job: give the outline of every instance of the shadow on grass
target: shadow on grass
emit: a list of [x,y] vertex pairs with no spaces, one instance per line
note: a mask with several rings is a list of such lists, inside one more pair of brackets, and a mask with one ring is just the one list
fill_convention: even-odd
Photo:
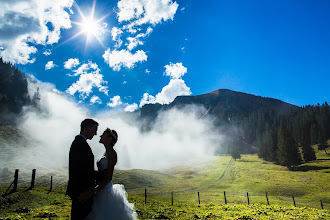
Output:
[[249,162],[247,163],[251,162],[249,163],[254,162],[254,163],[259,161],[254,160],[249,160],[241,159],[237,159],[237,161],[242,162]]
[[296,167],[292,167],[291,170],[293,171],[297,171],[306,172],[312,170],[318,170],[329,169],[330,167],[328,166],[317,166],[301,165],[303,166]]
[[7,191],[1,196],[4,198],[10,195],[11,194],[16,193],[14,192],[18,192],[16,191],[12,190],[8,192]]

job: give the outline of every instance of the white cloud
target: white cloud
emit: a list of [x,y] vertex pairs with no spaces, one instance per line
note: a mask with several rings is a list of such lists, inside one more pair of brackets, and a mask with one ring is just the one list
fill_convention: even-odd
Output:
[[80,66],[77,70],[72,70],[76,73],[70,76],[78,76],[79,74],[79,79],[69,87],[69,88],[65,91],[71,95],[74,95],[75,93],[79,93],[80,98],[84,99],[88,97],[92,91],[94,87],[98,88],[99,91],[104,93],[104,94],[108,95],[108,86],[106,86],[107,82],[103,79],[103,75],[101,74],[97,64],[93,63],[89,60],[88,64],[84,64]]
[[114,41],[116,41],[116,43],[115,47],[118,48],[122,45],[123,42],[122,41],[120,38],[120,36],[123,32],[120,28],[114,27],[113,27],[111,31],[112,39]]
[[51,53],[52,53],[50,49],[46,49],[43,53],[46,57],[47,56],[51,55]]
[[120,37],[120,36],[123,32],[120,28],[114,27],[113,27],[111,31],[112,39],[114,41],[118,40]]
[[64,62],[64,68],[67,69],[72,69],[74,67],[78,66],[80,64],[79,59],[75,58],[72,58],[68,59],[68,60]]
[[141,33],[136,36],[137,37],[129,37],[126,39],[130,42],[127,44],[126,44],[128,49],[131,50],[138,46],[138,45],[142,45],[144,44],[143,41],[140,40],[140,38],[144,38],[148,36],[149,36],[149,34],[154,30],[150,27],[149,26],[146,33]]
[[93,25],[95,25],[95,27],[93,27],[93,31],[95,29],[94,35],[95,34],[99,36],[103,35],[107,30],[106,29],[108,25],[108,24],[104,22],[101,24],[98,23]]
[[175,63],[177,64],[170,63],[170,64],[165,66],[166,70],[165,69],[165,74],[166,76],[170,76],[173,79],[178,79],[182,78],[185,73],[187,73],[187,68],[182,65],[182,63]]
[[119,22],[128,21],[132,19],[137,19],[141,17],[141,16],[144,12],[144,10],[142,2],[139,0],[120,0],[117,4],[119,10],[117,14]]
[[150,72],[147,68],[145,71],[145,73],[150,74]]
[[143,45],[143,42],[139,40],[139,39],[135,37],[136,38],[132,37],[128,37],[127,39],[129,42],[127,45],[127,47],[130,51],[139,45]]
[[134,104],[129,105],[128,104],[124,110],[126,112],[132,112],[136,110],[137,108],[138,110],[138,105],[136,103],[132,103]]
[[90,103],[92,104],[99,103],[97,104],[102,104],[102,103],[101,99],[97,96],[93,95],[90,100]]
[[123,104],[121,100],[120,96],[116,95],[118,96],[113,96],[115,97],[111,98],[109,103],[107,103],[107,106],[112,107],[112,108],[120,105]]
[[130,69],[134,67],[136,62],[142,62],[147,60],[147,56],[145,52],[141,50],[136,51],[134,54],[127,50],[116,50],[110,51],[110,48],[108,48],[103,55],[103,57],[105,61],[113,70],[118,71],[123,67],[126,67]]
[[179,5],[175,2],[172,2],[172,0],[121,0],[117,3],[118,11],[117,16],[119,22],[129,21],[131,23],[125,27],[128,29],[137,26],[149,23],[154,25],[164,21],[171,19],[172,21]]
[[18,0],[16,1],[1,1],[0,16],[0,41],[1,55],[5,61],[21,64],[33,63],[36,60],[33,56],[37,51],[36,45],[50,45],[58,42],[60,38],[61,29],[67,29],[71,28],[71,23],[70,16],[66,10],[71,8],[74,1],[72,0],[61,0],[57,1],[49,0]]
[[49,70],[55,67],[56,66],[58,66],[54,64],[53,61],[48,61],[45,66],[45,70]]
[[182,63],[175,63],[177,64],[170,63],[170,64],[165,66],[166,69],[164,74],[171,77],[169,84],[163,87],[161,92],[159,93],[155,96],[153,96],[147,93],[145,93],[140,101],[140,107],[141,107],[146,104],[155,104],[153,103],[167,104],[171,103],[178,96],[187,95],[191,95],[191,91],[189,87],[185,84],[185,81],[181,78],[186,72],[187,74],[187,68],[182,65]]
[[98,72],[101,70],[99,69],[97,64],[95,63],[90,62],[92,61],[88,61],[88,63],[85,63],[81,65],[78,69],[74,70],[71,70],[75,73],[69,76],[77,76],[79,75],[88,73],[91,69]]
[[189,87],[185,84],[184,80],[180,79],[171,79],[169,83],[169,84],[162,88],[162,91],[155,96],[155,97],[146,93],[143,96],[143,97],[140,102],[140,107],[141,107],[146,104],[155,104],[153,103],[167,104],[171,103],[178,96],[187,95],[191,95],[191,92]]
[[153,104],[157,102],[155,97],[147,93],[144,93],[142,99],[141,98],[139,107],[141,107],[145,105],[146,104]]

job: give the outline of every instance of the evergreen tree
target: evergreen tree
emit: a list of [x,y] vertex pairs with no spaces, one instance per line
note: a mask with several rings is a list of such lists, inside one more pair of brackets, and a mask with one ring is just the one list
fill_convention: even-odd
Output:
[[303,125],[301,127],[302,135],[301,133],[300,140],[300,144],[302,148],[303,158],[305,162],[316,160],[315,152],[310,143],[311,143],[310,130],[311,124],[309,120],[305,116]]
[[[0,124],[14,124],[17,118],[22,110],[23,106],[27,106],[31,104],[31,98],[29,98],[27,81],[25,73],[21,72],[18,68],[13,65],[9,63],[3,62],[2,58],[0,58]],[[8,117],[8,115],[13,115],[12,117]]]
[[242,158],[241,157],[239,147],[237,143],[237,141],[232,141],[230,147],[230,153],[231,155],[234,160]]
[[307,144],[302,145],[302,150],[304,162],[305,160],[306,162],[316,160],[315,152],[314,149],[310,145],[306,143]]
[[279,162],[277,154],[278,147],[277,146],[277,133],[276,129],[272,128],[268,133],[267,131],[266,138],[267,136],[266,143],[268,147],[267,148],[267,153],[266,160],[273,162],[279,163],[277,162]]
[[297,145],[294,140],[289,130],[285,127],[283,123],[281,123],[279,127],[278,134],[278,142],[277,140],[278,148],[278,155],[279,163],[282,165],[287,166],[290,170],[293,165],[299,165],[301,162],[301,157],[299,153]]
[[322,140],[318,146],[319,151],[320,150],[324,150],[326,154],[328,154],[326,150],[326,148],[330,147],[329,146],[326,140],[323,140],[323,142]]
[[310,133],[311,143],[309,144],[313,145],[311,144],[316,144],[319,138],[318,135],[317,128],[315,127],[317,127],[315,123],[312,123],[310,129]]
[[37,90],[34,94],[31,101],[31,105],[34,107],[39,107],[40,99],[41,99],[40,96],[40,90],[38,87]]

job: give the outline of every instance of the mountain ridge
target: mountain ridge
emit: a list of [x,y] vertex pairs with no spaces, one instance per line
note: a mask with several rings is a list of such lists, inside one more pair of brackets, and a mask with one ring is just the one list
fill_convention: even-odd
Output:
[[167,110],[171,109],[175,107],[180,108],[187,105],[195,104],[204,106],[206,110],[205,115],[211,114],[221,120],[229,119],[227,117],[234,117],[240,115],[248,115],[255,111],[269,109],[281,114],[288,112],[291,109],[298,109],[299,107],[289,103],[287,103],[278,99],[271,98],[258,96],[251,94],[240,92],[235,91],[227,89],[219,89],[209,93],[193,96],[177,96],[174,101],[169,104],[162,105],[157,103],[155,104],[147,104],[142,107],[134,112],[132,113],[137,115],[141,118],[145,118],[154,119],[157,115],[159,111]]

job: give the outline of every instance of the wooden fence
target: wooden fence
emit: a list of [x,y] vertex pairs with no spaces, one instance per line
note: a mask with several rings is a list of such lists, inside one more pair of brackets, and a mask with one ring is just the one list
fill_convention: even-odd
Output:
[[[14,179],[13,181],[8,188],[3,196],[13,193],[17,191],[18,181],[19,169],[16,169],[15,172]],[[32,170],[31,184],[29,188],[27,189],[32,190],[35,186],[36,172],[36,168]],[[50,183],[49,194],[52,190],[53,186],[53,176],[50,176]],[[148,193],[147,192],[147,188],[145,188],[144,192],[145,204],[147,204]],[[201,203],[201,196],[200,191],[197,191],[197,197],[199,206]],[[175,192],[171,192],[171,201],[172,207],[174,204],[174,198]],[[226,196],[226,191],[223,192],[224,198],[224,203],[227,204],[228,204],[227,195]],[[267,205],[271,205],[270,204],[267,191],[266,193],[265,191],[265,196],[267,204]],[[247,200],[247,204],[250,205],[250,199],[248,191],[246,194]],[[297,207],[294,195],[292,195],[292,201],[294,206]],[[324,209],[324,206],[322,200],[319,200],[321,209]],[[13,187],[11,191],[8,190],[10,190],[13,185]]]
[[[10,185],[5,192],[3,196],[5,196],[12,193],[16,192],[17,190],[18,183],[19,169],[16,169],[15,172],[14,179],[12,183]],[[29,188],[27,189],[31,190],[35,187],[36,171],[36,169],[33,169],[32,172],[31,183]],[[51,176],[50,179],[50,185],[49,194],[52,190],[53,182],[53,176]],[[12,185],[13,187],[11,190]]]
[[[230,203],[228,201],[228,193],[225,192],[227,191],[223,191],[224,203],[226,204]],[[197,192],[197,198],[196,196],[199,205],[201,204],[202,192],[198,191]],[[246,192],[246,202],[249,206],[251,202],[250,200],[250,196],[249,192]],[[174,204],[175,196],[175,192],[171,192],[171,201],[172,207]],[[265,193],[265,201],[267,205],[270,205],[270,200],[266,191]],[[144,192],[145,204],[147,204],[148,198],[147,189],[145,189]],[[296,208],[297,206],[296,201],[294,195],[291,195],[292,199],[292,203]],[[322,200],[319,200],[320,204],[320,208],[323,209],[324,209],[324,206]],[[150,196],[148,197],[156,198],[158,197],[154,196]],[[312,205],[316,205],[315,203]],[[305,202],[300,202],[303,203]]]

